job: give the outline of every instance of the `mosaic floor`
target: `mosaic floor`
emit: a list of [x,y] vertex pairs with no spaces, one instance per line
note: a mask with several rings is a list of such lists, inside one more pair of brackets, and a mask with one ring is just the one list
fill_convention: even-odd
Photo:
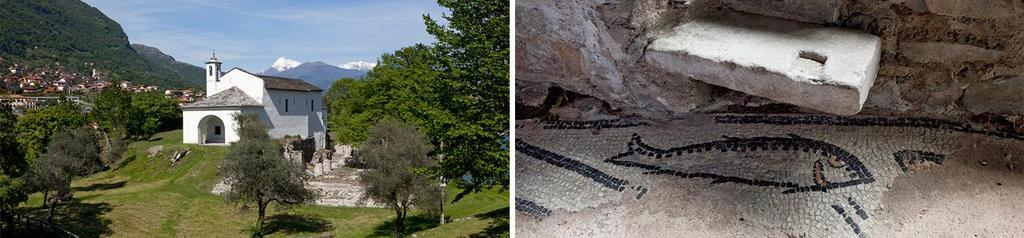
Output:
[[[1024,175],[1019,167],[1024,156],[1024,135],[992,132],[938,120],[878,117],[843,117],[812,115],[719,115],[692,115],[667,121],[620,120],[543,122],[535,120],[517,120],[516,198],[517,236],[528,237],[569,236],[575,237],[670,236],[731,237],[735,236],[804,237],[884,237],[929,234],[944,236],[1010,236],[1024,232],[1024,216],[1010,210],[1024,210]],[[988,202],[977,206],[970,205],[971,200]],[[937,228],[932,225],[953,224]]]

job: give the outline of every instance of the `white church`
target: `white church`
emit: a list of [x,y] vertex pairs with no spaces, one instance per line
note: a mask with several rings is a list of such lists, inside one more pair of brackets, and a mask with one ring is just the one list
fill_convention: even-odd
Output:
[[236,114],[257,114],[269,131],[270,137],[281,138],[285,136],[298,136],[304,139],[314,138],[316,149],[326,148],[326,126],[323,114],[322,89],[299,79],[284,78],[254,74],[236,67],[225,73],[221,71],[221,64],[214,54],[206,65],[206,92],[208,96],[203,100],[182,106],[183,116],[183,141],[187,144],[204,144],[225,145],[239,140],[238,126],[233,117]]

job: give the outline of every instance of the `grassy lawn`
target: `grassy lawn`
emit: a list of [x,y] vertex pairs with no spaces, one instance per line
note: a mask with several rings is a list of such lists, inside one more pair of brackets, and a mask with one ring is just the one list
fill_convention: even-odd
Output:
[[[212,186],[220,180],[217,167],[229,148],[221,146],[182,145],[181,130],[157,134],[152,140],[131,144],[124,156],[125,161],[119,169],[100,173],[73,181],[74,200],[57,208],[53,222],[84,237],[242,237],[250,234],[256,220],[256,209],[227,203],[222,197],[210,193]],[[380,208],[347,208],[304,205],[306,206],[272,207],[268,212],[268,237],[321,236],[354,237],[386,237],[391,235],[394,214],[392,210]],[[447,205],[446,212],[450,222],[438,227],[436,218],[412,213],[409,219],[407,231],[414,232],[417,237],[452,237],[475,236],[488,237],[508,231],[508,191],[493,190],[469,195],[457,203]],[[41,208],[42,194],[35,194],[20,208],[40,218],[45,217],[46,211]],[[176,165],[169,160],[174,151],[190,148],[190,153]],[[163,146],[158,155],[150,157],[148,150],[155,146]],[[459,192],[452,188],[449,193],[452,197]]]

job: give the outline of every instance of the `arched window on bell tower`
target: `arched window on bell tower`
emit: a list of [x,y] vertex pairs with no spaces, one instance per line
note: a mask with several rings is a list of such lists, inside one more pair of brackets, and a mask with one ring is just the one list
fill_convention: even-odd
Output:
[[221,64],[222,63],[217,60],[215,52],[214,52],[212,56],[208,62],[206,62],[208,74],[207,72],[207,82],[219,82],[219,79],[221,75]]

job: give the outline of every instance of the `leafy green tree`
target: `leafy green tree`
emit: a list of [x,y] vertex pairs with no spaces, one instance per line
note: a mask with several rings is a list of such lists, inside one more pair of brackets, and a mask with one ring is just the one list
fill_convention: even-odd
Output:
[[26,201],[28,197],[25,192],[23,180],[20,178],[13,178],[3,174],[0,174],[0,236],[9,236],[14,234],[9,234],[13,229],[16,223],[14,216],[16,209],[20,203]]
[[[142,107],[149,105],[148,99],[140,99],[138,104],[135,99],[136,95],[116,86],[99,93],[94,100],[94,107],[91,113],[91,117],[99,125],[101,141],[101,157],[105,164],[113,166],[120,159],[125,147],[126,141],[136,138],[147,138],[155,132],[145,132],[144,125],[149,124],[154,127],[159,126],[159,121],[151,121],[156,115],[144,114]],[[148,110],[159,112],[159,109],[150,109]]]
[[24,190],[23,181],[20,177],[27,168],[27,164],[24,159],[19,150],[16,141],[16,134],[15,129],[16,119],[8,105],[0,103],[0,236],[11,236],[10,232],[15,224],[14,217],[15,210],[20,203],[28,199]]
[[27,164],[19,149],[16,141],[17,137],[17,132],[15,126],[17,122],[17,118],[13,115],[12,108],[5,104],[0,103],[0,175],[6,175],[12,177],[19,177],[27,168]]
[[366,137],[367,132],[372,116],[364,113],[365,108],[367,80],[342,79],[334,82],[328,91],[325,96],[328,107],[328,124],[334,134],[334,140],[346,144],[354,144],[362,142]]
[[102,156],[105,164],[112,165],[119,161],[128,141],[147,139],[157,132],[179,127],[181,120],[181,113],[176,101],[156,93],[132,93],[118,87],[114,87],[99,93],[94,101],[95,106],[91,116],[99,124],[101,131]]
[[440,73],[439,78],[437,104],[451,115],[431,127],[440,128],[430,134],[436,144],[441,145],[435,153],[446,155],[440,166],[440,175],[451,178],[471,174],[470,191],[478,191],[483,187],[498,184],[508,187],[509,156],[504,142],[509,132],[509,49],[509,1],[491,0],[438,0],[439,5],[449,9],[451,14],[442,17],[448,21],[447,27],[429,16],[424,16],[428,32],[437,39],[434,48]]
[[100,129],[105,132],[122,131],[126,132],[126,136],[133,136],[138,134],[140,122],[141,114],[135,111],[135,109],[132,105],[132,94],[118,86],[114,86],[103,91],[98,94],[93,102],[94,106],[91,113],[92,118],[98,123]]
[[180,126],[181,112],[174,100],[155,93],[132,93],[119,87],[113,87],[98,94],[94,101],[94,108],[92,112],[92,117],[99,125],[107,140],[115,140],[110,135],[120,135],[129,140],[136,139],[147,139],[158,132]]
[[396,214],[394,232],[397,237],[404,237],[404,222],[407,217],[409,209],[415,207],[432,212],[440,202],[437,196],[440,192],[435,180],[431,180],[423,171],[436,165],[428,154],[433,149],[427,139],[412,126],[392,119],[386,119],[377,123],[372,129],[357,158],[367,164],[368,170],[360,175],[360,181],[367,188],[363,199],[372,199],[377,203],[391,208]]
[[17,132],[17,140],[20,150],[24,153],[27,163],[32,163],[45,152],[45,146],[49,144],[51,136],[70,128],[77,128],[85,125],[88,121],[86,116],[82,111],[81,107],[70,101],[62,100],[59,103],[45,108],[30,111],[19,117],[15,127],[15,132]]
[[[80,127],[76,129],[65,130],[56,135],[47,147],[47,151],[42,158],[34,163],[28,177],[28,181],[35,192],[44,192],[44,207],[49,202],[49,210],[48,219],[52,218],[53,210],[61,201],[65,201],[71,198],[70,181],[75,176],[84,176],[92,174],[105,168],[100,158],[96,132],[88,127]],[[50,197],[51,192],[55,192],[56,196]]]
[[390,54],[384,54],[375,68],[362,80],[337,80],[327,94],[330,102],[329,119],[337,140],[342,143],[356,144],[366,140],[369,128],[381,118],[387,117],[398,118],[426,128],[436,121],[442,121],[441,116],[446,115],[432,103],[437,100],[432,85],[436,85],[436,74],[433,69],[432,53],[429,46],[419,45],[409,46]]
[[352,97],[354,93],[354,88],[360,82],[364,82],[364,81],[351,78],[342,78],[332,83],[332,85],[325,94],[324,97],[328,102],[339,101],[347,99]]
[[304,186],[312,177],[306,172],[301,162],[285,160],[282,154],[282,147],[279,142],[270,138],[266,128],[259,120],[257,116],[252,114],[236,115],[235,119],[239,124],[239,141],[231,145],[229,151],[221,165],[220,169],[231,186],[226,194],[227,200],[238,203],[256,203],[258,209],[257,232],[261,235],[267,206],[272,202],[284,205],[306,203],[314,200],[317,194]]
[[157,132],[180,128],[181,122],[181,111],[176,101],[157,93],[137,93],[131,96],[131,103],[132,111],[138,114],[140,118],[138,129],[137,136],[141,138],[148,138]]

